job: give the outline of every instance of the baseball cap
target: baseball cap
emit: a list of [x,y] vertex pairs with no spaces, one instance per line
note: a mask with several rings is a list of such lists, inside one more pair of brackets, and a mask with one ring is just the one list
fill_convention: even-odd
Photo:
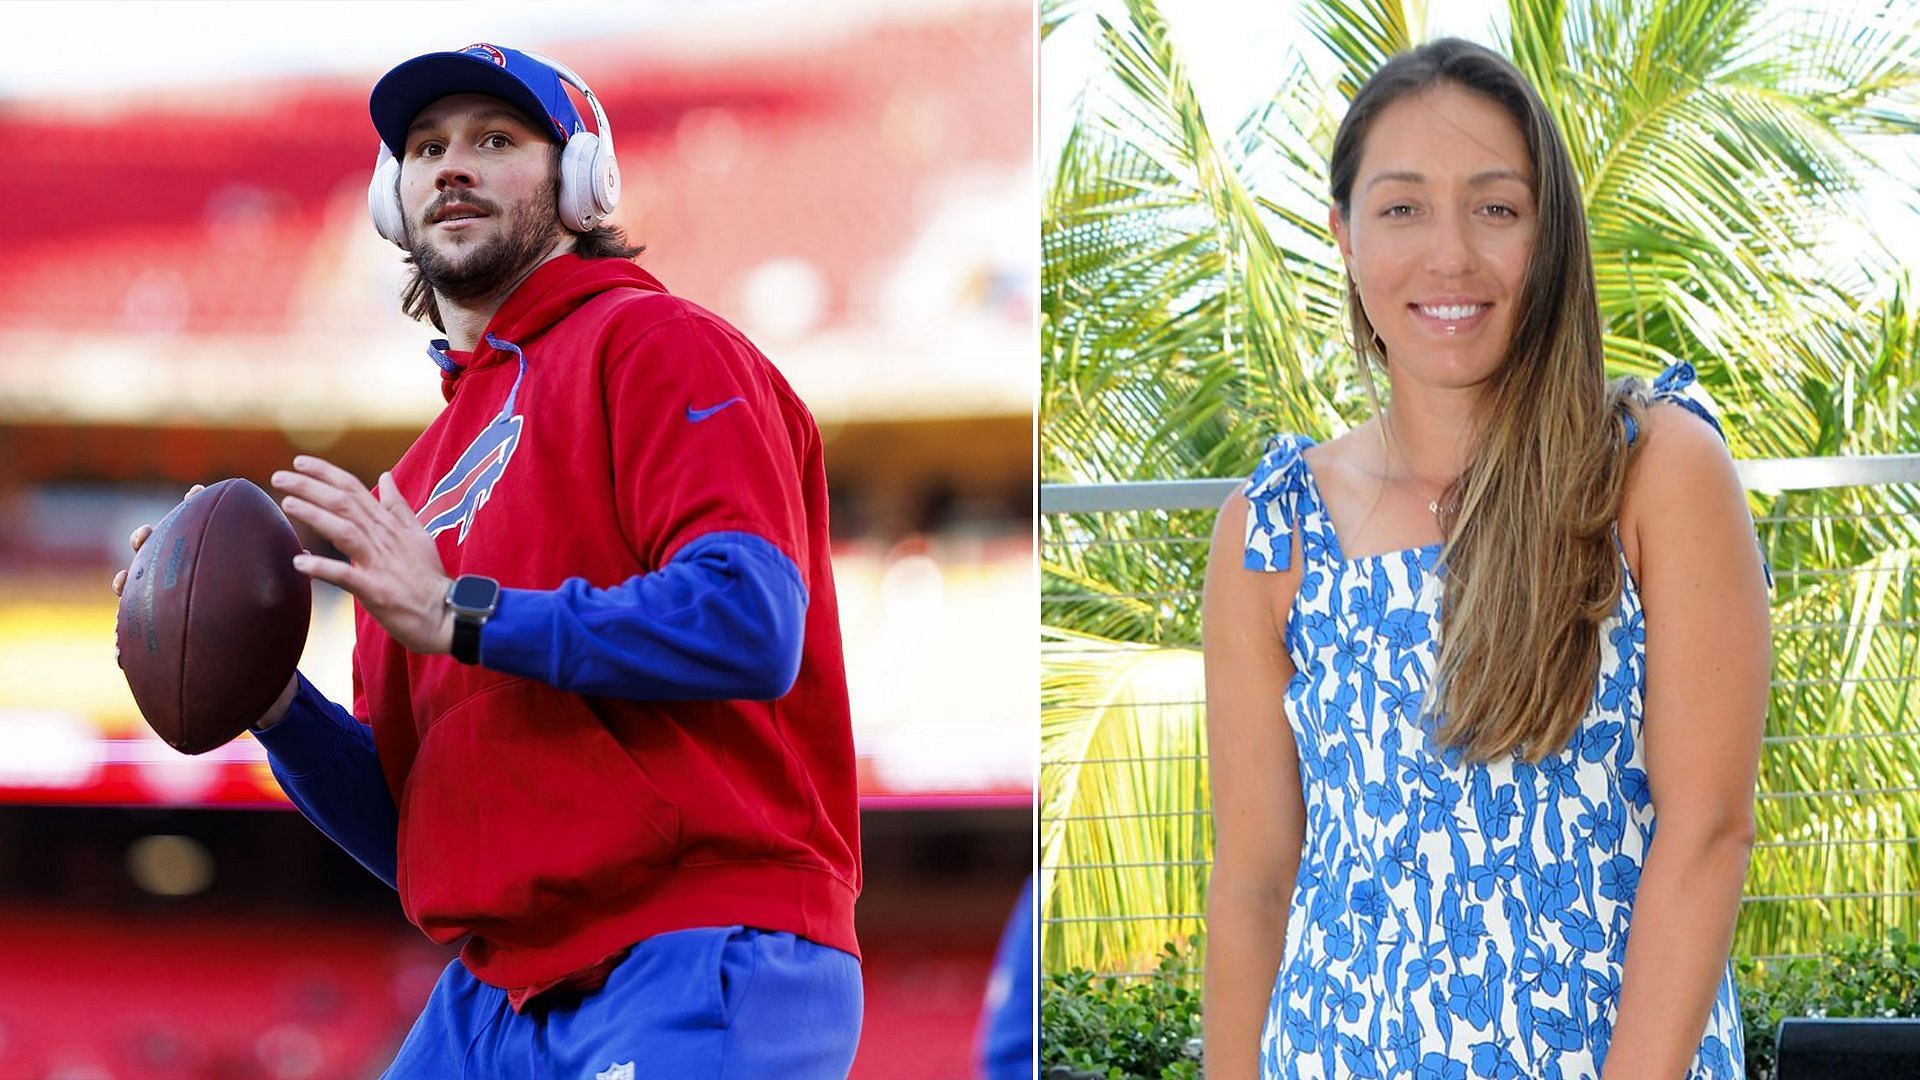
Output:
[[501,98],[516,106],[536,122],[547,120],[558,142],[564,145],[572,134],[586,129],[583,118],[566,92],[563,80],[547,65],[518,50],[478,42],[457,51],[431,53],[416,57],[393,68],[377,82],[370,96],[370,115],[380,138],[396,157],[403,155],[407,130],[418,113],[438,98],[457,93],[481,93]]

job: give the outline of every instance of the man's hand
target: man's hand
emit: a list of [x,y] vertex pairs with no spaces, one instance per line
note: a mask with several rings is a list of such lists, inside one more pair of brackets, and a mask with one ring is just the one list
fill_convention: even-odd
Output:
[[449,654],[454,623],[445,602],[450,583],[435,545],[399,491],[390,473],[383,473],[378,480],[378,500],[349,472],[318,458],[302,455],[293,459],[294,471],[275,471],[270,481],[286,495],[282,506],[288,516],[315,529],[351,559],[350,564],[306,553],[294,558],[295,569],[349,591],[397,642],[417,654]]
[[[130,547],[136,555],[153,533],[153,525],[143,524],[134,530],[130,537]],[[116,573],[111,582],[111,587],[116,597],[121,596],[131,567]],[[187,492],[184,501],[204,489],[204,485],[195,484]]]

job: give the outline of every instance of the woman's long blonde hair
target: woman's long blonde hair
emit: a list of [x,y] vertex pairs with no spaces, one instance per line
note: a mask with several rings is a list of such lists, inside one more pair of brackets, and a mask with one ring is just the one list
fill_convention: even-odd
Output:
[[[1361,87],[1336,135],[1331,163],[1332,198],[1345,218],[1370,121],[1390,102],[1446,82],[1483,95],[1507,109],[1524,135],[1532,161],[1537,224],[1507,355],[1483,394],[1468,465],[1441,498],[1445,578],[1435,699],[1427,710],[1440,718],[1435,740],[1474,761],[1517,753],[1535,763],[1567,746],[1594,697],[1601,654],[1600,625],[1614,611],[1625,578],[1612,534],[1632,453],[1626,424],[1643,422],[1646,393],[1635,379],[1607,384],[1587,229],[1577,176],[1552,116],[1519,71],[1492,51],[1447,37],[1394,56]],[[1347,306],[1367,392],[1379,408],[1369,367],[1387,368],[1387,358],[1350,279]]]

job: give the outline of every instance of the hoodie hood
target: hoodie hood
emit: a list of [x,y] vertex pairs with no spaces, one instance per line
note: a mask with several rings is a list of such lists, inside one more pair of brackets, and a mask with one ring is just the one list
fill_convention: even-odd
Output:
[[514,290],[491,319],[476,345],[471,362],[463,367],[445,358],[446,341],[435,341],[434,360],[441,367],[443,395],[451,401],[458,379],[466,372],[518,359],[513,350],[494,347],[489,338],[524,347],[600,293],[625,287],[663,293],[668,291],[659,280],[629,260],[616,258],[586,258],[570,253],[555,257],[538,267]]

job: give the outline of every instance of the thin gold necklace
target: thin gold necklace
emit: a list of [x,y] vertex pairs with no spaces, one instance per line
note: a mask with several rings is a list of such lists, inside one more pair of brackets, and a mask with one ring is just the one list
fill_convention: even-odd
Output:
[[[1391,415],[1389,409],[1382,419],[1381,430],[1383,452],[1391,463],[1393,455],[1392,446],[1388,433],[1388,429],[1391,423]],[[1442,508],[1438,497],[1428,501],[1427,506],[1431,514],[1438,520],[1441,514]],[[1454,513],[1457,509],[1457,505],[1448,504],[1447,513]]]

